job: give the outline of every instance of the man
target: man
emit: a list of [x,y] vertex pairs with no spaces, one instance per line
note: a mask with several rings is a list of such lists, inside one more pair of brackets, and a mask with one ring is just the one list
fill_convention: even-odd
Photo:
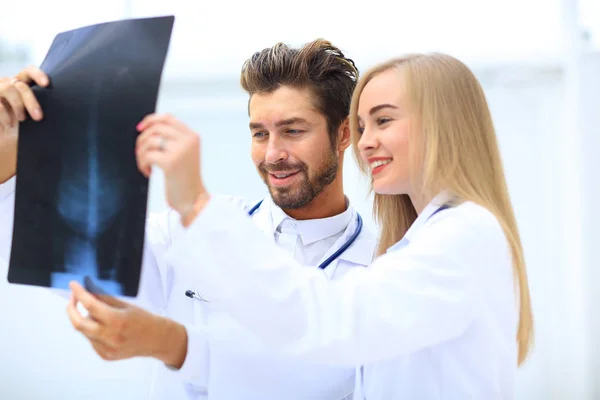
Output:
[[[248,212],[263,232],[275,241],[282,250],[291,252],[299,262],[309,268],[321,268],[330,278],[337,279],[349,269],[368,265],[375,248],[375,238],[361,226],[360,218],[344,196],[342,174],[344,152],[350,143],[347,115],[358,73],[353,63],[328,41],[316,40],[299,49],[293,49],[281,43],[253,55],[243,66],[240,83],[250,96],[248,107],[252,140],[252,158],[271,195],[260,202],[247,203],[240,199],[232,199]],[[172,378],[183,380],[188,398],[241,399],[350,399],[354,384],[354,370],[304,363],[300,360],[265,351],[258,339],[238,325],[195,289],[193,271],[183,271],[164,261],[164,254],[185,230],[176,211],[149,217],[144,268],[138,303],[169,318],[161,317],[115,299],[104,297],[102,303],[78,286],[73,288],[81,302],[95,318],[83,318],[77,311],[73,302],[69,303],[68,312],[74,326],[89,338],[97,353],[106,359],[121,359],[136,356],[152,356],[171,366],[160,371],[152,393],[158,398],[176,398]],[[154,116],[143,123],[145,132],[175,129],[188,135],[190,151],[198,151],[198,136],[182,123],[171,116]],[[5,83],[14,99],[15,92],[29,94],[22,82]],[[19,118],[23,109],[16,104],[10,118],[0,116],[0,121]],[[39,71],[32,70],[19,76],[20,80],[31,81]],[[31,115],[36,106],[28,96],[21,96]],[[201,322],[211,328],[203,331],[196,330],[193,325]],[[155,145],[169,146],[162,142]]]

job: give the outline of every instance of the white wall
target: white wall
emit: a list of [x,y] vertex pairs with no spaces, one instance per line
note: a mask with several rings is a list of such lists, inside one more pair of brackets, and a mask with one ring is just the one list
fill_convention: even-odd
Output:
[[600,90],[599,72],[600,68],[600,53],[584,54],[581,65],[581,76],[584,83],[581,95],[581,112],[580,116],[582,123],[581,159],[583,188],[582,192],[583,246],[583,273],[585,297],[585,307],[583,311],[586,317],[586,347],[589,389],[590,398],[599,399],[600,395],[600,316],[597,309],[600,302],[600,250],[598,246],[600,242],[600,104],[599,96]]
[[554,252],[560,251],[560,247],[548,247],[554,231],[552,216],[556,209],[556,205],[548,201],[554,188],[552,166],[555,141],[550,138],[560,134],[561,124],[561,106],[562,74],[558,71],[549,71],[542,75],[537,72],[517,71],[512,78],[508,77],[489,82],[486,87],[496,126],[510,192],[524,247],[537,332],[543,332],[536,336],[536,345],[532,358],[518,373],[518,399],[558,399],[567,397],[552,397],[556,392],[549,378],[554,367],[555,321],[553,309],[556,301],[549,293],[549,288],[556,284],[548,271],[559,269]]
[[[569,344],[584,337],[585,332],[576,325],[572,330],[567,324],[577,300],[564,295],[563,280],[575,266],[569,264],[566,251],[561,245],[563,237],[572,233],[564,230],[564,203],[561,196],[562,141],[565,129],[564,114],[564,74],[560,68],[533,69],[501,68],[480,71],[496,123],[507,176],[525,248],[536,322],[536,347],[532,358],[518,373],[518,399],[528,400],[565,399],[585,399],[576,396],[578,383],[584,380],[585,367],[571,369],[577,362],[569,352]],[[101,361],[83,339],[70,328],[65,311],[65,301],[40,289],[4,285],[0,286],[0,399],[68,399],[145,398],[150,377],[151,362],[144,360],[110,363]],[[204,147],[203,162],[207,183],[212,191],[243,195],[258,199],[265,191],[248,157],[250,138],[247,127],[246,98],[237,87],[236,76],[226,83],[164,82],[158,111],[171,111],[201,133]],[[598,102],[594,90],[587,93],[588,133],[586,137],[586,194],[600,201],[599,185],[594,184],[598,145]],[[366,181],[360,178],[351,157],[347,157],[345,172],[345,190],[371,226],[370,201],[365,195]],[[164,207],[163,183],[159,172],[151,181],[150,210],[158,210]],[[589,251],[586,258],[589,282],[600,277],[590,266],[598,264],[597,253]],[[594,341],[595,348],[588,347],[588,364],[596,366],[596,373],[600,373],[598,350],[599,340]],[[588,326],[588,338],[600,333],[600,320],[594,317]],[[586,216],[599,222],[600,213],[593,205],[587,202]],[[586,232],[600,234],[597,224],[588,218]],[[590,87],[600,85],[600,79],[589,67]],[[592,300],[600,300],[597,294],[589,298],[589,316],[594,312]],[[580,375],[571,380],[564,378],[573,373]],[[594,245],[589,238],[588,250]]]

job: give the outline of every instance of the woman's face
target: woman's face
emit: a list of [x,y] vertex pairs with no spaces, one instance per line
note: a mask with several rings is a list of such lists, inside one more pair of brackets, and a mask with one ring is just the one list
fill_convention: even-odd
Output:
[[377,75],[370,80],[364,88],[360,96],[358,110],[358,121],[360,136],[358,147],[362,158],[368,166],[372,176],[373,188],[376,193],[389,195],[406,194],[411,195],[409,159],[409,138],[412,117],[409,111],[405,95],[406,91],[403,74],[396,69],[391,69]]

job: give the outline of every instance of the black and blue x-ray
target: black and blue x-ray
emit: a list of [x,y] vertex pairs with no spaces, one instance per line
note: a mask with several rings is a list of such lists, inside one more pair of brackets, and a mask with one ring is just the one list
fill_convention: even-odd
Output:
[[92,291],[117,296],[136,296],[140,280],[145,231],[148,181],[138,170],[135,157],[136,125],[147,115],[155,111],[162,72],[170,41],[174,17],[166,17],[125,20],[94,25],[62,33],[56,36],[40,68],[49,76],[51,84],[48,88],[32,87],[45,115],[40,123],[29,119],[21,124],[19,133],[14,226],[8,281],[14,283],[67,289],[71,280],[78,281]]

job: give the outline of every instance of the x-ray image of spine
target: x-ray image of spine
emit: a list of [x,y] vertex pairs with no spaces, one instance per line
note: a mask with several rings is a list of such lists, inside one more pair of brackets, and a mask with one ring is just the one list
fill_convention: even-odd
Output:
[[74,280],[83,284],[85,278],[91,279],[94,284],[107,294],[116,295],[122,294],[123,288],[118,281],[116,265],[101,268],[98,255],[99,239],[115,220],[124,203],[124,196],[117,170],[110,161],[110,154],[100,145],[98,113],[98,105],[100,82],[97,82],[90,106],[89,127],[85,133],[87,137],[81,136],[73,148],[77,154],[69,154],[69,157],[76,157],[81,168],[67,170],[63,168],[59,186],[57,209],[59,214],[72,231],[66,243],[64,258],[64,271],[60,272],[56,271],[51,274],[52,286],[58,288],[68,288],[69,281]]

